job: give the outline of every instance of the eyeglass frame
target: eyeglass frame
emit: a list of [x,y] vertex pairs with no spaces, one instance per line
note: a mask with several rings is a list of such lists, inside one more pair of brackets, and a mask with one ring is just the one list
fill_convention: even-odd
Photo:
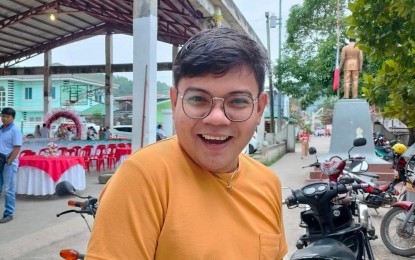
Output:
[[[251,95],[245,93],[239,94],[248,97],[252,99],[252,109],[250,115],[246,119],[242,120],[234,120],[229,118],[226,112],[225,107],[225,100],[229,97],[230,97],[236,94],[231,94],[225,97],[213,97],[210,93],[203,90],[195,89],[189,89],[184,91],[182,95],[179,95],[182,101],[182,109],[185,114],[190,118],[195,119],[203,119],[209,116],[212,111],[212,110],[215,105],[215,100],[222,100],[222,103],[221,108],[226,118],[232,122],[242,122],[246,121],[251,118],[252,115],[254,110],[255,104],[256,103],[258,103],[258,100],[259,94],[255,100]],[[184,96],[188,93],[193,91],[198,91],[203,92],[210,96],[212,100],[210,109],[208,113],[203,117],[194,117],[187,114],[184,108],[183,104]]]

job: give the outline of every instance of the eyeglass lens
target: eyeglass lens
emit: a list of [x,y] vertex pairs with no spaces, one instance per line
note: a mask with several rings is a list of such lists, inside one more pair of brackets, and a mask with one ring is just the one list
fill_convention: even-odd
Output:
[[214,100],[223,101],[222,108],[227,118],[232,121],[244,121],[250,118],[252,114],[255,102],[251,96],[244,94],[233,94],[226,97],[225,98],[213,97],[207,92],[195,90],[190,90],[192,91],[187,91],[181,96],[182,100],[182,106],[185,114],[192,118],[203,118],[207,117],[210,113],[214,105]]

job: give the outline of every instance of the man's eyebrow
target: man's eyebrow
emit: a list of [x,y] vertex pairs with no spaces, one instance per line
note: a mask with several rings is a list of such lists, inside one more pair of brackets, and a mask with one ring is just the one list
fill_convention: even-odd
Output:
[[[252,93],[248,90],[234,90],[236,91],[232,91],[226,94],[226,96],[230,95],[243,94],[253,97]],[[204,89],[197,87],[192,86],[188,88],[184,91],[200,91],[206,93],[207,93],[212,96],[213,96],[210,92]]]

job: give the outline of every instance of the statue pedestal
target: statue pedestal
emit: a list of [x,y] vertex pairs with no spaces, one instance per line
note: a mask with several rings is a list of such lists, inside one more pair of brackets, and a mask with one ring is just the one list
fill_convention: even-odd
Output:
[[[328,160],[333,156],[337,155],[344,159],[348,157],[348,152],[353,145],[354,138],[362,137],[366,138],[367,142],[366,146],[356,147],[350,152],[351,156],[359,155],[364,156],[369,165],[368,171],[378,174],[380,177],[379,181],[388,181],[394,176],[394,172],[390,163],[376,156],[374,148],[373,135],[373,128],[370,115],[369,106],[366,101],[359,99],[340,99],[335,105],[334,110],[330,148],[328,154],[318,156],[321,162]],[[319,169],[315,169],[310,172],[310,180],[319,180],[321,172]]]

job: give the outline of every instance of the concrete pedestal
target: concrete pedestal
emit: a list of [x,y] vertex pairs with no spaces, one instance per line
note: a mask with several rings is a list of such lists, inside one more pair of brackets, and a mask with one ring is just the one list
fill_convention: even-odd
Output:
[[[360,99],[341,99],[335,105],[334,110],[330,148],[328,154],[319,156],[320,161],[324,161],[336,155],[344,159],[348,157],[348,152],[353,145],[354,139],[361,137],[367,138],[367,145],[360,147],[355,147],[350,153],[351,157],[357,155],[364,156],[369,165],[368,171],[378,174],[380,177],[379,181],[388,181],[394,176],[394,172],[390,163],[376,156],[374,148],[373,135],[373,127],[371,121],[368,102]],[[317,169],[310,172],[310,179],[319,179],[321,172]]]

